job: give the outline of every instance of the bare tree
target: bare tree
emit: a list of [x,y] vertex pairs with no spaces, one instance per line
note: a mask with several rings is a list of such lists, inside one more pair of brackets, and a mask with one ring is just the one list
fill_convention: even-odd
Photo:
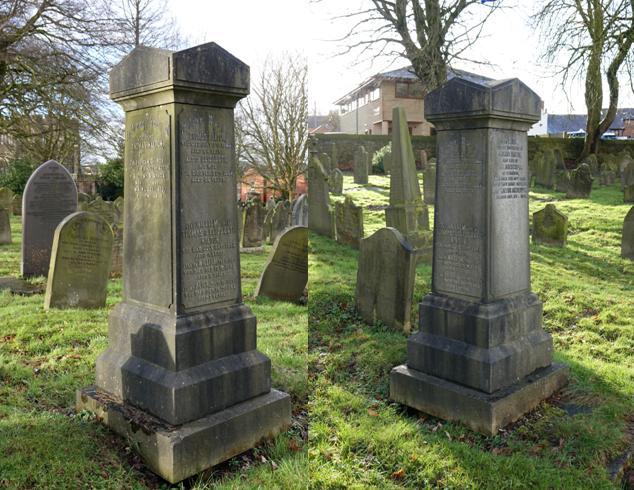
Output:
[[[556,63],[563,59],[563,63],[559,70],[564,88],[567,82],[581,77],[585,78],[585,100],[587,112],[587,123],[585,144],[579,159],[598,152],[601,135],[609,129],[615,118],[618,107],[619,91],[619,75],[629,67],[633,61],[631,48],[634,40],[634,0],[548,0],[542,4],[533,18],[534,25],[541,30],[542,37],[546,40],[544,56],[548,62]],[[604,76],[609,88],[609,102],[607,111],[602,115]]]
[[483,63],[482,61],[467,58],[465,53],[481,36],[485,23],[498,7],[498,1],[466,0],[367,0],[365,8],[342,15],[340,18],[354,23],[340,40],[346,43],[342,53],[353,53],[361,56],[368,54],[374,56],[405,57],[411,64],[414,72],[423,84],[423,92],[427,93],[443,84],[447,78],[447,69],[454,61],[467,61],[475,63]]
[[268,59],[259,78],[252,88],[252,93],[240,106],[242,125],[236,129],[242,133],[238,138],[242,143],[243,147],[242,151],[245,161],[269,182],[270,186],[287,198],[292,198],[295,191],[297,178],[305,172],[306,167],[308,102],[307,93],[307,67],[305,61],[289,56],[278,60]]

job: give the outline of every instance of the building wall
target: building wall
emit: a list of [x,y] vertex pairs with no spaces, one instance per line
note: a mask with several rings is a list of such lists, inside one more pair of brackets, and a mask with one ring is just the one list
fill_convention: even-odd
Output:
[[381,123],[381,98],[360,106],[356,109],[340,115],[340,120],[341,132],[349,134],[371,134],[375,134],[375,123]]

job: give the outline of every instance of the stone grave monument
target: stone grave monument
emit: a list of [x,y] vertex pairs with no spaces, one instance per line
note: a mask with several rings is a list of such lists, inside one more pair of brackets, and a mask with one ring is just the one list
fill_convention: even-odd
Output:
[[0,208],[0,245],[8,244],[12,243],[11,227],[10,218],[11,214],[9,209],[4,208]]
[[392,369],[389,395],[396,401],[443,419],[460,421],[472,429],[490,435],[519,418],[566,383],[568,370],[562,365],[552,364],[553,345],[551,336],[542,329],[542,303],[531,290],[530,275],[527,161],[527,131],[541,116],[540,98],[518,79],[477,83],[459,78],[454,78],[425,97],[425,118],[436,126],[438,163],[432,278],[432,292],[424,298],[420,306],[419,331],[408,339],[407,363]]
[[44,303],[45,309],[54,308],[100,308],[105,306],[108,280],[110,270],[113,239],[113,232],[108,222],[97,214],[80,211],[67,216],[58,226],[55,232],[51,256],[51,261]]
[[392,169],[392,153],[391,149],[384,153],[383,160],[383,164],[384,172],[386,175],[390,174],[390,173]]
[[365,149],[361,144],[356,149],[354,153],[353,170],[353,177],[354,183],[359,184],[368,184],[368,172],[367,157],[367,153]]
[[292,207],[291,222],[291,226],[301,226],[308,227],[308,217],[309,213],[308,206],[308,199],[306,194],[302,194],[302,195],[295,199]]
[[337,202],[335,205],[335,214],[337,235],[336,239],[338,242],[358,249],[360,241],[364,238],[363,217],[363,207],[355,205],[350,196],[346,196],[344,202]]
[[55,161],[51,160],[39,166],[33,173],[28,180],[24,190],[22,217],[23,222],[21,274],[25,277],[38,276],[47,276],[49,268],[53,236],[57,225],[67,216],[77,211],[77,189],[72,177],[66,168]]
[[309,159],[308,174],[308,184],[309,190],[308,197],[309,229],[319,234],[333,238],[335,238],[335,225],[334,216],[329,201],[329,189],[328,176],[316,155],[312,154]]
[[77,392],[77,409],[94,411],[107,426],[127,438],[127,443],[141,454],[149,467],[169,482],[175,483],[253,447],[263,438],[274,436],[290,424],[291,409],[290,396],[271,388],[271,361],[256,349],[256,318],[242,300],[236,198],[236,164],[234,134],[234,106],[249,93],[249,67],[213,42],[178,52],[138,46],[109,73],[111,98],[122,105],[126,113],[125,176],[126,199],[125,216],[123,301],[112,312],[109,319],[109,346],[96,362],[96,385]]
[[14,193],[9,189],[5,187],[0,187],[0,208],[8,210],[11,213],[13,206]]
[[259,197],[252,196],[245,204],[245,210],[244,225],[242,245],[245,248],[255,248],[263,246],[264,236],[264,230],[265,208],[259,198]]
[[282,232],[291,225],[292,213],[292,209],[290,201],[285,200],[277,203],[274,212],[272,220],[271,241],[274,243],[278,236]]
[[532,236],[533,242],[562,247],[566,245],[568,229],[568,218],[556,208],[554,204],[549,203],[541,210],[533,213]]
[[303,295],[308,279],[308,259],[307,255],[308,239],[308,228],[301,226],[294,226],[287,229],[278,236],[257,286],[255,296],[265,296],[273,299],[297,302]]
[[398,230],[391,228],[382,228],[369,237],[361,240],[359,254],[355,300],[356,308],[360,316],[368,323],[374,324],[377,320],[390,327],[409,333],[411,329],[411,313],[416,261],[413,249]]
[[621,254],[622,257],[627,259],[634,260],[634,205],[629,211],[626,216],[624,220],[622,235]]
[[343,195],[343,185],[344,177],[342,171],[336,167],[330,174],[330,192],[334,195]]
[[569,174],[570,175],[566,192],[566,198],[589,198],[592,188],[593,178],[590,166],[586,163],[580,163],[576,169],[572,170]]
[[12,214],[15,216],[21,216],[22,212],[22,195],[16,194],[13,196],[12,205]]
[[390,196],[389,205],[385,211],[387,227],[392,227],[399,230],[420,257],[430,258],[431,252],[431,233],[429,229],[429,217],[427,207],[422,200],[407,121],[404,109],[396,106],[393,110],[392,153],[392,171],[390,175]]
[[434,205],[435,203],[436,172],[436,163],[429,161],[426,166],[423,172],[423,195],[424,203],[428,205]]

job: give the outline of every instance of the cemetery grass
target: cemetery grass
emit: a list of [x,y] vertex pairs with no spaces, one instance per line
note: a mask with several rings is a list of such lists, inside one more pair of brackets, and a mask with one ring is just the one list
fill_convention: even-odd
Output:
[[[406,336],[381,325],[366,325],[354,312],[354,294],[358,252],[319,235],[310,235],[309,382],[311,387],[309,457],[311,485],[315,488],[345,487],[410,488],[622,488],[621,475],[613,480],[609,474],[618,470],[616,462],[634,446],[634,263],[620,258],[621,222],[631,205],[624,205],[618,186],[594,189],[590,200],[565,200],[563,194],[535,188],[530,196],[530,214],[551,201],[569,217],[568,247],[562,249],[532,244],[532,288],[544,303],[544,328],[554,336],[555,361],[566,363],[571,369],[570,382],[564,390],[494,437],[480,436],[458,423],[448,423],[389,401],[389,371],[406,360]],[[386,196],[370,188],[384,177],[371,176],[370,184],[349,194],[365,205],[387,204]],[[414,305],[431,289],[431,266],[421,263],[417,269]],[[382,217],[374,212],[365,215],[366,232],[385,225]],[[344,192],[353,187],[350,177],[346,177]],[[417,320],[416,305],[411,316]]]
[[[27,297],[0,291],[0,488],[170,488],[168,484],[151,473],[125,440],[108,431],[86,412],[77,414],[74,409],[75,390],[93,384],[95,359],[107,346],[107,315],[121,299],[121,279],[113,279],[109,281],[107,307],[96,310],[43,310],[43,294]],[[301,488],[307,477],[306,419],[307,385],[307,306],[253,299],[253,293],[271,247],[267,246],[264,254],[242,254],[242,278],[245,301],[258,317],[258,348],[272,359],[273,386],[291,394],[293,402],[293,425],[288,431],[248,452],[186,481],[180,487],[205,488]],[[15,216],[12,220],[13,244],[0,246],[0,276],[19,276],[21,224]]]

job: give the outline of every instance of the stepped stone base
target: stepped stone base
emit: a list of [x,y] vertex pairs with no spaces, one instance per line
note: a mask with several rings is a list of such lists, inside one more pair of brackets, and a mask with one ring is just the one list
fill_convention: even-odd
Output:
[[287,428],[291,421],[291,402],[288,394],[275,390],[243,402],[216,413],[179,426],[171,426],[160,420],[93,387],[88,387],[77,391],[76,402],[77,411],[86,410],[94,413],[98,419],[113,431],[127,438],[139,452],[150,469],[171,483],[176,483],[224,461],[253,447],[263,439],[275,436]]
[[566,384],[569,370],[566,365],[552,364],[533,373],[507,388],[489,394],[433,376],[428,375],[403,365],[398,366],[393,369],[390,376],[390,398],[415,409],[446,420],[459,421],[475,431],[488,435],[495,435],[499,429],[517,420]]

